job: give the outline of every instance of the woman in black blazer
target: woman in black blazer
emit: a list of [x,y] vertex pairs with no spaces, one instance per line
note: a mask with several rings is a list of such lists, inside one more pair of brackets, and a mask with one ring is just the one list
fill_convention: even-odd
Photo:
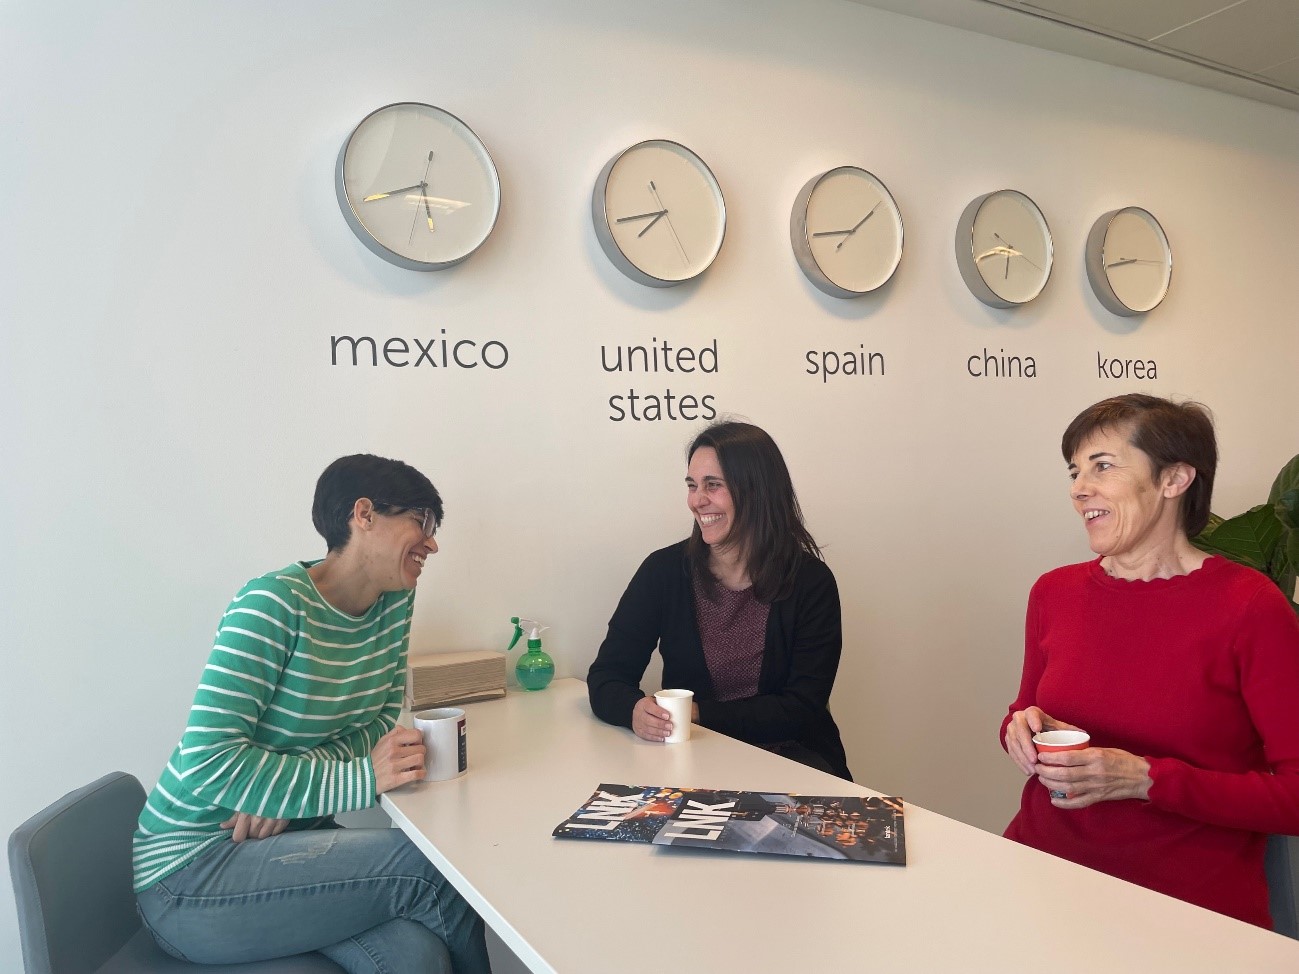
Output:
[[851,780],[839,732],[827,708],[843,644],[837,583],[805,525],[789,473],[778,447],[766,432],[750,424],[722,421],[697,435],[688,452],[687,500],[694,522],[690,538],[646,557],[621,599],[587,679],[592,710],[604,721],[628,727],[645,740],[663,741],[671,731],[670,715],[640,690],[640,681],[656,646],[662,656],[664,686],[694,691],[693,722]]

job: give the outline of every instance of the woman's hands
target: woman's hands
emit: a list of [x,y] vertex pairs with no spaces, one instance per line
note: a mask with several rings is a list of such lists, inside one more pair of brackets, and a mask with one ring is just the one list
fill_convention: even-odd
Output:
[[1149,773],[1150,764],[1144,758],[1116,748],[1090,747],[1082,750],[1041,753],[1037,758],[1036,772],[1040,782],[1055,794],[1065,794],[1063,798],[1052,797],[1052,805],[1063,809],[1080,809],[1102,801],[1129,799],[1146,800],[1152,783]]
[[671,732],[672,726],[669,712],[658,705],[652,695],[642,697],[635,705],[632,714],[632,730],[639,737],[648,741],[663,742]]
[[1059,721],[1047,715],[1038,707],[1032,706],[1020,711],[1014,712],[1005,730],[1005,741],[1008,755],[1026,776],[1036,774],[1038,758],[1036,749],[1032,742],[1033,736],[1039,732],[1054,730],[1082,730],[1074,725]]
[[1092,747],[1081,750],[1038,753],[1032,742],[1035,733],[1053,730],[1081,730],[1076,726],[1055,719],[1034,706],[1013,713],[1005,734],[1007,753],[1025,775],[1036,775],[1042,785],[1050,791],[1068,797],[1052,799],[1052,805],[1064,809],[1084,808],[1101,801],[1128,799],[1146,800],[1152,781],[1149,775],[1149,761],[1120,749]]
[[[673,728],[669,712],[658,705],[652,694],[641,698],[633,708],[632,719],[632,728],[634,733],[643,739],[660,743],[666,740]],[[692,703],[691,712],[691,723],[697,723],[699,719],[699,708],[697,703]]]
[[424,771],[425,749],[422,735],[416,729],[398,726],[381,738],[370,754],[375,777],[376,794],[381,794],[407,783],[423,779]]
[[237,812],[219,826],[224,829],[233,829],[232,842],[239,843],[247,839],[263,839],[282,833],[289,824],[290,819],[276,818],[268,818],[241,812]]

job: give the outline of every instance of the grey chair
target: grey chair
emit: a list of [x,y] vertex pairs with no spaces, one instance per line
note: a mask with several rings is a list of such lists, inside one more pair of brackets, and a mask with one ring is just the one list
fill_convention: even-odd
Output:
[[318,953],[247,964],[202,966],[179,961],[162,951],[139,920],[132,888],[131,837],[146,795],[137,778],[117,771],[68,794],[23,823],[10,835],[8,853],[17,907],[22,950],[27,974],[276,974],[340,974],[340,967]]
[[1299,939],[1299,838],[1280,835],[1273,835],[1269,837],[1265,861],[1265,868],[1269,890],[1270,908],[1275,931],[1290,938]]

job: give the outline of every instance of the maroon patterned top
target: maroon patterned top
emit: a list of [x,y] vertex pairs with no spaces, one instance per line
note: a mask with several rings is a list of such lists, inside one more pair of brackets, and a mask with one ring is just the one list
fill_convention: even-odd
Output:
[[765,636],[770,604],[757,601],[751,587],[738,591],[733,591],[720,584],[716,584],[713,599],[709,598],[699,579],[692,579],[697,622],[706,664],[711,678],[717,702],[753,697],[757,694],[765,644]]

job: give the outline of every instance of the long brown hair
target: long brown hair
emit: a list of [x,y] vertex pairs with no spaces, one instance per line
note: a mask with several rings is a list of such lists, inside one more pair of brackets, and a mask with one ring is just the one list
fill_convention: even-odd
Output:
[[[734,520],[726,540],[742,554],[756,599],[771,603],[790,594],[803,557],[822,558],[819,547],[803,523],[803,516],[784,458],[774,441],[763,429],[747,423],[724,421],[709,426],[695,437],[687,450],[687,463],[702,446],[714,449],[734,506]],[[717,582],[709,569],[709,546],[703,542],[699,526],[696,522],[686,547],[692,570],[710,596],[714,593]]]

